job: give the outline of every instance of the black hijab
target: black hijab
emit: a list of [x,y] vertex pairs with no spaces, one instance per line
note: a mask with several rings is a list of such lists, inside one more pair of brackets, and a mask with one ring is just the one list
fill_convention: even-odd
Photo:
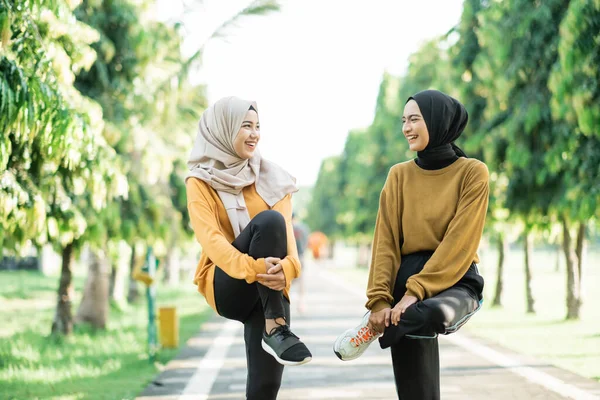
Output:
[[433,170],[443,168],[451,164],[460,157],[468,157],[454,142],[462,133],[468,121],[468,114],[464,106],[457,100],[437,90],[424,90],[410,97],[407,101],[411,100],[415,100],[419,107],[429,132],[429,142],[424,150],[417,152],[418,157],[416,161],[419,166],[424,169]]

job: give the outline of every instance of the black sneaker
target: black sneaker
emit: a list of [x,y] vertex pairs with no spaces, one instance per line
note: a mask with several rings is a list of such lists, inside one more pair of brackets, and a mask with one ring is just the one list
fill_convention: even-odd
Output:
[[296,335],[292,333],[287,325],[282,325],[272,330],[270,334],[263,333],[262,348],[276,359],[280,364],[289,366],[300,365],[307,363],[312,360],[312,355],[306,346],[299,339]]

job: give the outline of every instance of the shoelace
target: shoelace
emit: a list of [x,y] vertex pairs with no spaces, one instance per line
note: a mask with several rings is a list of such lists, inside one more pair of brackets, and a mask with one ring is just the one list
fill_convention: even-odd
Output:
[[375,336],[371,330],[367,327],[363,327],[358,331],[356,336],[350,339],[350,342],[356,347],[357,347],[364,343],[371,341]]
[[294,337],[298,339],[300,338],[294,334],[287,325],[283,325],[277,328],[276,327],[275,333],[280,336],[281,336],[281,340],[284,340],[290,337]]

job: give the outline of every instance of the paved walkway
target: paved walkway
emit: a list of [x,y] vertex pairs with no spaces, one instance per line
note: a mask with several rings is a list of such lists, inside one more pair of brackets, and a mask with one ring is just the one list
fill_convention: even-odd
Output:
[[[381,350],[375,342],[360,359],[349,362],[340,362],[332,352],[332,344],[338,334],[350,326],[354,326],[363,314],[364,290],[338,281],[335,277],[335,270],[327,269],[319,270],[309,263],[305,277],[308,294],[306,312],[301,316],[292,305],[292,329],[310,348],[314,357],[310,363],[299,367],[286,367],[278,400],[324,399],[359,399],[372,400],[396,398],[389,351]],[[442,400],[474,399],[497,400],[522,399],[531,400],[572,399],[583,400],[600,399],[600,384],[565,371],[491,345],[460,332],[440,339],[441,355],[441,382]],[[146,389],[136,400],[220,400],[245,398],[245,356],[241,324],[216,317],[204,325],[198,334],[190,340],[177,359],[169,363],[164,371]]]

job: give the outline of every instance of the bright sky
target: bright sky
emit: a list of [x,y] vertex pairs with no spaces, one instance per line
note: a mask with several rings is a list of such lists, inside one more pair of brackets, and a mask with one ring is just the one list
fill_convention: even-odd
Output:
[[[462,0],[361,0],[281,0],[281,11],[263,16],[248,17],[229,31],[225,39],[214,39],[206,45],[203,67],[197,79],[207,85],[210,102],[231,95],[257,100],[261,125],[261,141],[259,145],[262,156],[281,165],[297,178],[299,186],[315,184],[322,158],[341,153],[349,130],[366,127],[372,122],[379,85],[384,71],[399,75],[406,67],[408,58],[424,41],[445,33],[459,21],[462,10]],[[196,13],[187,13],[185,19],[189,32],[186,42],[186,50],[193,53],[217,26],[247,4],[250,0],[204,0]],[[182,12],[174,0],[158,0],[158,14],[165,18]]]

